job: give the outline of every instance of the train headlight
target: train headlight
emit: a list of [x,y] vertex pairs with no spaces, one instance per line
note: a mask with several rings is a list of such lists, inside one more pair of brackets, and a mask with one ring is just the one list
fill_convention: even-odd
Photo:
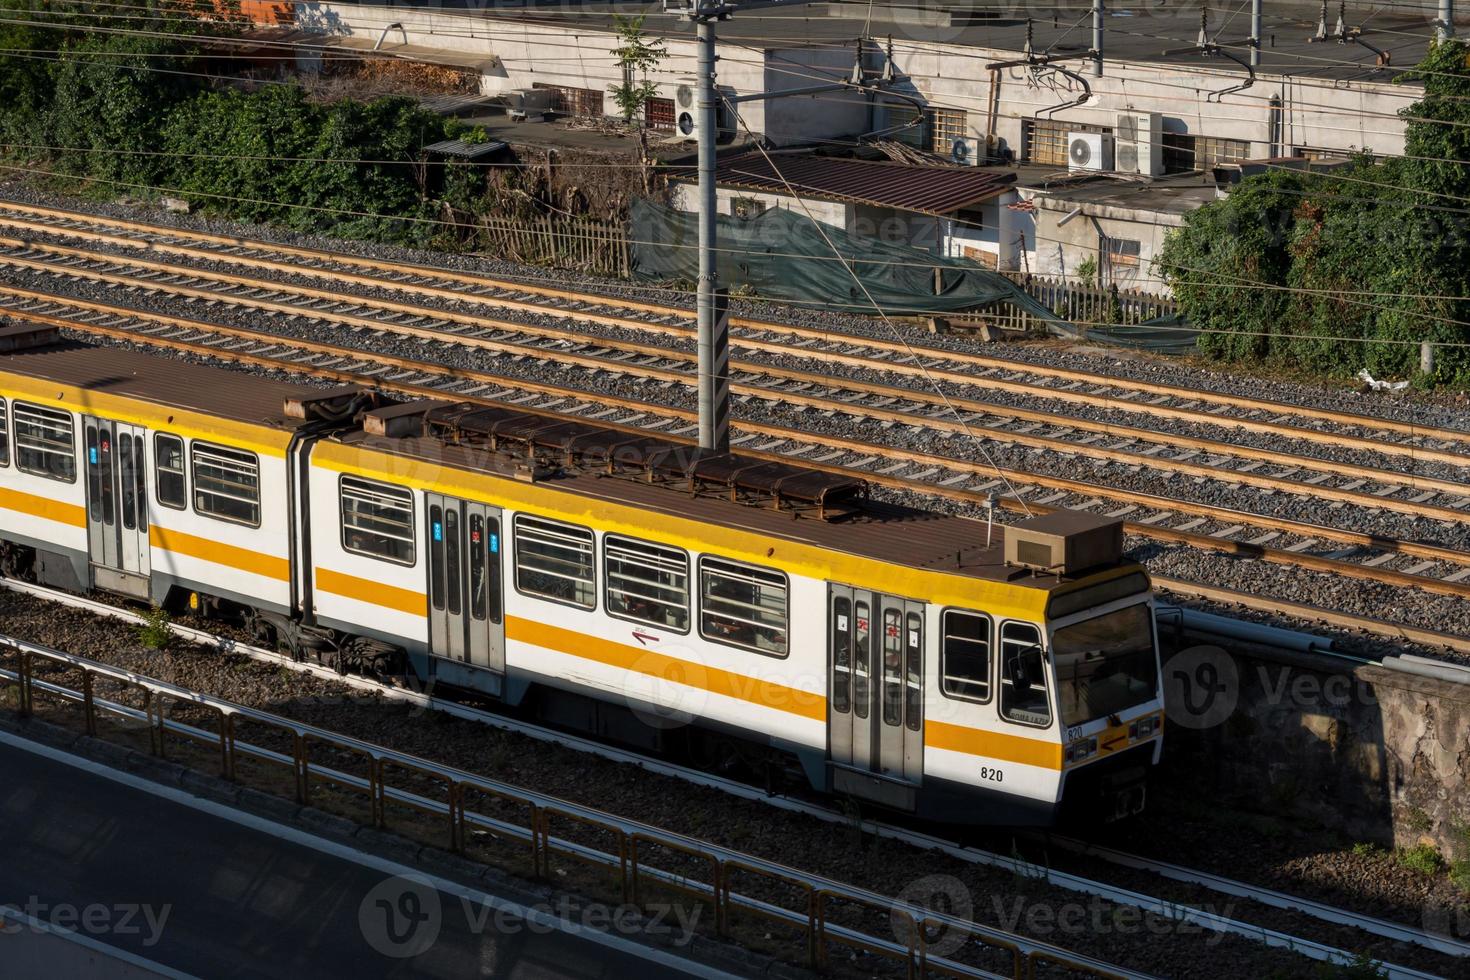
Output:
[[1096,754],[1098,747],[1098,741],[1096,737],[1086,739],[1075,742],[1068,746],[1065,754],[1066,762],[1071,763],[1079,762]]
[[1160,718],[1156,715],[1151,715],[1137,720],[1130,725],[1129,734],[1131,739],[1136,740],[1148,738],[1158,730]]

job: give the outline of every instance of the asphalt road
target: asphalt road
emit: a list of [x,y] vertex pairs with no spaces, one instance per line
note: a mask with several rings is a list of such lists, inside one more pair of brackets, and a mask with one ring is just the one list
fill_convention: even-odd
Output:
[[[397,874],[390,863],[221,807],[128,776],[123,783],[90,762],[80,768],[35,753],[52,751],[0,734],[0,905],[177,972],[202,978],[474,978],[637,977],[641,980],[719,975],[661,953],[648,953],[614,936],[618,910],[598,909],[568,928],[555,909],[529,910],[442,880]],[[14,922],[0,930],[0,965],[6,961],[5,943],[25,940]],[[671,914],[665,924],[677,934],[681,923]]]

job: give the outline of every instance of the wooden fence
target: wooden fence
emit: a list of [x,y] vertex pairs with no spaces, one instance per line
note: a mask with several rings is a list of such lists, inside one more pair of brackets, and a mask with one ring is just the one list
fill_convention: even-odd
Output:
[[632,273],[626,229],[620,224],[606,223],[584,218],[546,215],[536,219],[516,219],[494,216],[481,217],[480,224],[485,248],[500,257],[529,264],[545,265],[610,276],[627,277]]
[[[1176,302],[1170,297],[1137,290],[1120,289],[1116,286],[1098,286],[1060,279],[1015,273],[1003,273],[1053,313],[1085,330],[1089,326],[1112,324],[1134,325],[1176,312]],[[1031,313],[1010,302],[1001,302],[979,314],[995,326],[1022,329],[1042,326]]]
[[[533,220],[484,215],[479,221],[484,249],[504,259],[623,278],[631,275],[631,253],[627,231],[624,225],[577,217],[545,215]],[[1136,290],[1121,290],[1114,286],[1095,286],[1062,279],[1008,272],[1004,274],[1058,316],[1082,327],[1105,324],[1136,324],[1175,312],[1175,302],[1169,297]],[[1008,301],[954,317],[959,320],[979,318],[1001,328],[1026,329],[1042,326],[1030,312]]]

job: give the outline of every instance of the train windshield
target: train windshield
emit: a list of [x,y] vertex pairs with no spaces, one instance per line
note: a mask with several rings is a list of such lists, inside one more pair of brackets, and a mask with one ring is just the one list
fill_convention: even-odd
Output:
[[1154,648],[1151,611],[1148,603],[1139,603],[1056,630],[1051,639],[1057,669],[1060,710],[1064,726],[1076,726],[1110,715],[1152,699],[1157,691],[1158,667]]

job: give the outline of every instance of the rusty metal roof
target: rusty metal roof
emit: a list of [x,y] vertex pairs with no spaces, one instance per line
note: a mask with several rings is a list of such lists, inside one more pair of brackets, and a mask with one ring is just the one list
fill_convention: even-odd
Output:
[[[971,167],[922,166],[895,162],[832,157],[809,154],[746,152],[717,161],[716,181],[719,186],[833,201],[864,204],[941,216],[984,202],[1010,189],[1016,175]],[[689,182],[696,180],[695,168],[684,168],[670,174],[674,179]]]

